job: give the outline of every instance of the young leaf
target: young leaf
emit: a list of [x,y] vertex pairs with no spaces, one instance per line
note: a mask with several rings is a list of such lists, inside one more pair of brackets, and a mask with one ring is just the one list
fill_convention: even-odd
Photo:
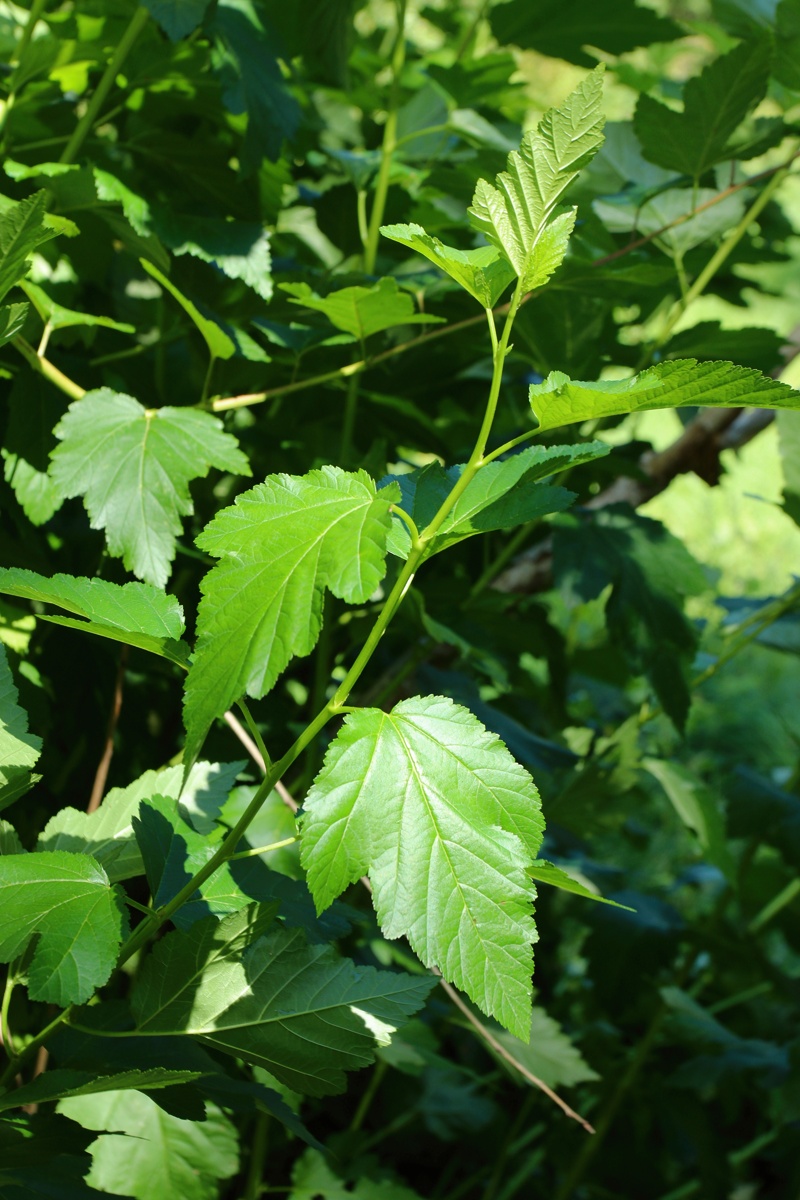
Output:
[[466,709],[441,696],[404,700],[389,713],[367,708],[347,716],[304,803],[301,858],[319,912],[366,872],[373,886],[373,901],[385,937],[405,936],[426,966],[438,966],[444,977],[466,991],[481,1008],[523,1039],[528,1037],[531,1006],[532,942],[537,938],[531,910],[535,892],[528,871],[541,843],[544,828],[538,793],[528,773],[512,759],[505,746]]
[[530,875],[537,883],[541,882],[587,899],[621,908],[628,908],[604,897],[587,887],[571,875],[554,864],[546,861],[537,859],[529,870]]
[[215,1200],[219,1193],[218,1181],[236,1174],[239,1164],[236,1132],[232,1122],[212,1104],[204,1122],[184,1120],[164,1111],[153,1099],[140,1091],[117,1091],[94,1096],[82,1096],[60,1101],[59,1111],[86,1128],[98,1131],[113,1131],[96,1139],[91,1147],[92,1167],[87,1180],[96,1191],[150,1200],[155,1197],[185,1200]]
[[684,545],[656,521],[640,516],[621,504],[595,511],[590,522],[579,522],[567,516],[554,537],[554,569],[558,585],[587,599],[597,598],[608,585],[612,588],[605,610],[610,639],[619,648],[634,671],[641,671],[650,681],[667,714],[679,728],[683,728],[691,701],[686,677],[697,647],[697,632],[682,611],[685,597],[701,593],[707,587],[703,570]]
[[290,294],[294,303],[323,313],[336,328],[343,330],[362,342],[371,335],[398,325],[440,323],[443,318],[415,311],[413,299],[409,293],[400,290],[394,277],[385,277],[369,288],[357,286],[344,288],[321,297],[305,283],[281,284],[282,289]]
[[110,885],[105,872],[95,860],[84,855],[56,852],[16,855],[0,858],[0,907],[3,913],[3,926],[0,935],[0,961],[9,962],[23,952],[32,939],[36,938],[28,974],[30,998],[64,1007],[72,1003],[83,1003],[108,979],[114,967],[119,947],[127,929],[127,917],[120,893]]
[[236,345],[227,332],[215,321],[203,315],[194,303],[187,298],[154,264],[141,257],[140,263],[144,270],[154,278],[181,306],[193,322],[205,341],[212,358],[226,360],[232,357],[236,351]]
[[188,664],[188,647],[180,639],[184,628],[183,611],[177,600],[148,584],[132,583],[120,585],[101,580],[58,575],[49,578],[21,568],[0,568],[0,593],[57,606],[76,616],[79,620],[37,613],[37,619],[82,630],[155,653],[183,666]]
[[26,318],[29,306],[24,302],[11,304],[0,308],[0,346],[4,345],[20,332]]
[[436,980],[355,966],[350,960],[337,958],[328,947],[308,946],[302,933],[277,928],[264,935],[254,906],[218,922],[210,918],[197,924],[189,934],[173,933],[158,944],[139,975],[132,1000],[139,1035],[181,1034],[199,1038],[214,1048],[264,1067],[291,1089],[317,1096],[343,1091],[346,1072],[372,1063],[377,1045],[386,1044],[394,1030],[421,1007]]
[[51,455],[51,477],[64,497],[82,496],[93,527],[105,529],[109,553],[122,558],[127,568],[147,582],[164,587],[175,552],[175,539],[181,531],[181,518],[194,512],[188,486],[191,480],[205,476],[211,467],[249,476],[249,465],[233,437],[223,431],[221,422],[209,414],[192,408],[145,409],[135,398],[103,388],[91,392],[72,404],[54,432],[61,443]]
[[5,646],[0,643],[0,811],[6,808],[27,791],[35,781],[31,772],[39,757],[42,745],[41,738],[28,732],[28,716],[18,703],[18,692],[11,673]]
[[566,189],[602,145],[602,67],[598,67],[567,99],[561,107],[547,111],[537,128],[524,136],[519,150],[508,155],[507,171],[497,175],[495,187],[484,180],[479,180],[469,213],[474,227],[502,252],[521,280],[521,287],[526,291],[543,284],[563,259],[574,220],[574,211],[551,218]]
[[[530,447],[504,460],[496,460],[481,469],[458,500],[430,545],[430,553],[436,553],[469,536],[498,529],[508,529],[565,509],[575,497],[565,489],[541,484],[540,480],[565,469],[591,461],[608,453],[609,447],[600,441],[571,446]],[[421,469],[394,478],[401,491],[401,507],[412,517],[420,530],[424,529],[456,482],[464,467],[459,465],[446,469],[435,463]],[[406,526],[398,519],[393,530],[391,551],[404,557],[411,546]]]
[[389,239],[406,246],[427,258],[458,283],[485,308],[493,307],[515,276],[514,269],[502,256],[496,247],[484,246],[464,251],[445,245],[437,238],[427,234],[421,226],[415,224],[382,226],[380,233]]
[[646,159],[697,179],[714,164],[733,156],[734,152],[728,144],[735,131],[765,94],[769,78],[771,50],[768,40],[749,39],[714,61],[699,76],[686,83],[683,95],[683,113],[676,112],[645,94],[640,95],[634,118],[634,128]]
[[26,274],[28,258],[39,245],[55,236],[55,231],[44,223],[46,212],[46,192],[40,191],[24,200],[13,204],[0,213],[0,300]]
[[659,363],[631,378],[590,382],[574,382],[560,371],[551,372],[542,383],[531,385],[529,391],[531,406],[542,432],[579,422],[640,411],[688,406],[760,407],[782,409],[800,409],[800,394],[787,384],[763,375],[758,371],[727,362],[698,362],[694,359],[678,359]]
[[37,850],[66,851],[91,855],[102,865],[112,884],[144,873],[144,867],[133,829],[132,819],[143,801],[157,795],[171,798],[176,809],[179,797],[184,815],[202,832],[208,832],[210,815],[219,812],[243,763],[217,764],[199,762],[194,764],[184,782],[184,771],[181,765],[145,772],[138,780],[124,788],[112,788],[96,811],[88,813],[67,807],[63,808],[50,819],[39,838]]
[[164,1068],[152,1068],[144,1070],[132,1070],[115,1074],[99,1075],[93,1072],[62,1069],[51,1070],[28,1083],[0,1096],[0,1112],[30,1104],[44,1103],[63,1098],[82,1095],[90,1095],[132,1089],[147,1092],[192,1082],[200,1078],[202,1073],[192,1070],[168,1070]]
[[388,487],[377,493],[374,482],[362,471],[350,474],[336,467],[325,467],[301,477],[276,475],[236,498],[235,504],[220,512],[197,539],[198,547],[221,560],[204,578],[197,627],[197,646],[187,681],[184,713],[187,731],[186,762],[196,756],[210,724],[244,693],[258,699],[269,691],[293,655],[309,655],[321,629],[324,588],[349,603],[363,603],[372,594],[385,574],[386,545],[391,525],[390,504],[398,498],[397,488]]

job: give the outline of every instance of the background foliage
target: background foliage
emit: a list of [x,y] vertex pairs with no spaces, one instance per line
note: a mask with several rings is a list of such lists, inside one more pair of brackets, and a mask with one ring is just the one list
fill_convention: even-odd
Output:
[[[552,483],[578,500],[481,527],[425,566],[357,689],[358,703],[386,709],[421,692],[465,704],[535,777],[547,823],[544,857],[568,873],[575,891],[539,886],[533,1032],[528,1045],[434,986],[402,941],[386,941],[360,884],[316,920],[296,845],[238,861],[183,910],[150,959],[110,973],[130,918],[111,886],[125,879],[136,903],[169,901],[245,811],[261,775],[228,723],[215,721],[177,809],[181,784],[183,628],[176,597],[193,628],[202,579],[220,543],[204,526],[254,480],[335,466],[401,477],[429,465],[428,484],[470,454],[493,364],[483,313],[439,267],[433,237],[467,252],[476,244],[466,218],[478,178],[493,179],[528,129],[604,62],[605,144],[568,194],[579,210],[566,262],[518,312],[491,449],[531,430],[528,390],[556,370],[575,380],[613,380],[673,359],[728,360],[796,384],[800,188],[793,166],[800,135],[800,13],[796,0],[561,3],[213,0],[2,5],[4,187],[0,207],[3,434],[0,799],[5,866],[0,958],[24,954],[28,989],[6,987],[3,1027],[23,1050],[63,1005],[104,986],[101,1022],[114,1031],[130,999],[143,1036],[103,1038],[79,1022],[59,1032],[0,1101],[0,1195],[217,1197],[260,1195],[511,1199],[515,1196],[792,1198],[799,1191],[800,725],[797,702],[800,415],[691,407],[621,416],[616,408],[540,439],[545,446],[601,440],[612,452],[564,459]],[[281,753],[340,683],[383,600],[375,576],[332,585],[315,654],[295,659],[252,713],[268,748]],[[247,1017],[193,1010],[195,1041],[175,1036],[185,998],[163,994],[165,972],[186,973],[213,945],[216,995],[261,917],[241,904],[244,895],[282,918],[258,945],[271,969],[254,984]],[[253,848],[292,838],[293,818],[323,760],[327,735],[319,735],[247,832]],[[340,1042],[302,1057],[304,991],[286,997],[282,1023],[265,1026],[266,991],[298,973],[336,1010]],[[37,896],[59,919],[36,925],[13,880],[33,848],[52,851]],[[135,626],[122,645],[110,584],[137,579]],[[597,1130],[591,1137],[527,1082],[508,1056],[563,1096]],[[378,1051],[349,1004],[385,1026],[408,1022]],[[496,305],[506,284],[486,271],[476,298]],[[76,983],[60,943],[67,928],[84,969]],[[288,606],[291,652],[308,654]],[[328,577],[348,568],[331,545]],[[423,226],[428,244],[397,230]],[[581,416],[580,386],[564,394]]]

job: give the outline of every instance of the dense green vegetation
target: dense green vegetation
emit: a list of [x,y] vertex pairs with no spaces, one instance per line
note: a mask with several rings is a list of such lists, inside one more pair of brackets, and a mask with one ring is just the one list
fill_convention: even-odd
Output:
[[800,185],[800,7],[797,0],[665,0],[661,3],[444,0],[146,0],[34,0],[30,8],[1,3],[3,175],[0,209],[0,385],[4,391],[0,520],[0,1198],[122,1196],[192,1200],[277,1194],[322,1200],[604,1200],[791,1200],[800,1190],[800,710],[800,532]]

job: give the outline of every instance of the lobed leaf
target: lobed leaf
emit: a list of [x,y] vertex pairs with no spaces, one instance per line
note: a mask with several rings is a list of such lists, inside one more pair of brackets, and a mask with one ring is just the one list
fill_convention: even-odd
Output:
[[145,0],[145,6],[154,18],[164,30],[172,41],[178,41],[194,31],[200,25],[209,6],[209,0]]
[[106,873],[95,860],[85,855],[55,852],[0,857],[0,906],[4,915],[0,935],[0,962],[11,962],[36,938],[28,972],[28,988],[31,999],[66,1006],[72,1003],[83,1003],[110,978],[123,936],[127,933],[127,916],[119,890],[110,886]]
[[64,1069],[51,1070],[28,1083],[0,1096],[0,1112],[30,1104],[45,1103],[68,1097],[134,1089],[146,1092],[189,1083],[201,1078],[201,1072],[190,1070],[169,1070],[165,1068],[152,1068],[144,1070],[132,1070],[99,1076],[94,1072]]
[[295,1090],[316,1096],[343,1091],[346,1071],[358,1069],[373,1062],[376,1046],[388,1042],[393,1031],[421,1007],[436,980],[356,966],[347,959],[340,959],[327,947],[309,946],[301,932],[277,928],[265,934],[256,905],[218,922],[211,918],[197,924],[188,934],[177,932],[161,941],[143,966],[132,999],[138,1034],[145,1036],[186,1035],[199,1038],[216,1049],[266,1068],[279,1080]]
[[561,371],[552,371],[542,383],[531,385],[529,395],[532,409],[542,432],[579,422],[642,411],[689,406],[719,406],[800,409],[800,394],[787,384],[763,375],[758,371],[728,362],[698,362],[694,359],[677,359],[662,362],[630,378],[592,382],[574,382]]
[[152,277],[177,301],[191,319],[205,341],[212,359],[228,360],[236,353],[236,343],[217,321],[203,315],[194,303],[190,300],[151,262],[141,257],[140,265]]
[[614,0],[613,5],[597,5],[594,0],[571,0],[567,5],[558,0],[513,0],[509,3],[493,5],[490,19],[493,32],[501,46],[512,43],[524,48],[533,48],[541,54],[586,66],[593,66],[597,57],[584,47],[596,47],[615,55],[655,42],[671,40],[683,36],[680,27],[633,0]]
[[544,828],[537,791],[528,773],[513,760],[503,743],[464,708],[443,697],[421,697],[401,702],[389,713],[367,708],[347,716],[304,803],[301,827],[301,859],[319,912],[363,874],[369,874],[377,915],[386,938],[405,936],[426,967],[436,966],[482,1008],[519,1036],[528,1037],[531,1007],[532,942],[537,938],[531,910],[535,892],[528,870],[540,846]]
[[64,498],[82,496],[93,528],[105,530],[109,554],[122,558],[126,567],[145,581],[162,587],[167,581],[182,517],[194,512],[188,485],[194,479],[206,476],[211,467],[249,476],[250,468],[234,437],[224,432],[221,421],[209,414],[192,408],[145,409],[135,398],[103,388],[90,392],[72,404],[54,432],[61,443],[51,455],[51,477]]
[[212,520],[196,541],[201,549],[221,560],[203,579],[197,626],[197,645],[187,681],[184,710],[187,732],[186,761],[195,757],[212,722],[245,692],[256,699],[267,693],[293,656],[310,654],[320,633],[325,588],[348,603],[363,603],[372,594],[385,574],[386,545],[391,526],[390,505],[398,496],[396,488],[383,488],[379,494],[366,472],[348,473],[336,467],[325,467],[303,476],[274,475],[241,496]]
[[24,200],[11,204],[0,213],[0,300],[26,274],[28,259],[38,246],[56,236],[56,231],[46,225],[46,192],[40,191]]
[[574,220],[574,211],[551,218],[565,191],[602,145],[602,69],[601,65],[585,79],[560,108],[548,110],[536,129],[524,135],[519,151],[509,153],[506,171],[496,177],[495,185],[479,180],[469,213],[473,226],[504,254],[520,279],[523,292],[542,285],[562,261]]
[[24,324],[28,311],[28,305],[23,302],[0,307],[0,346],[4,345],[20,332]]
[[32,769],[38,760],[42,745],[42,739],[28,731],[28,716],[18,703],[18,692],[11,673],[5,646],[0,643],[0,812],[31,788],[36,779],[32,774]]

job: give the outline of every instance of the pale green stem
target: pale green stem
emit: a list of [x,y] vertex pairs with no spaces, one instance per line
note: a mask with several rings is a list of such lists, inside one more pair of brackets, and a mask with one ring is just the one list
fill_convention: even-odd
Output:
[[62,164],[70,164],[74,162],[99,113],[124,62],[138,37],[146,25],[150,15],[148,9],[141,5],[136,11],[115,50],[83,114],[59,160]]
[[0,1006],[0,1034],[5,1050],[10,1062],[14,1061],[16,1054],[9,1022],[9,1008],[15,984],[15,978],[9,966],[4,987],[2,1002]]
[[391,58],[392,80],[388,109],[381,147],[381,159],[367,234],[364,256],[364,268],[367,275],[374,272],[378,246],[380,227],[383,221],[396,142],[398,113],[400,94],[400,78],[405,62],[405,24],[406,0],[397,0],[398,13],[396,38]]
[[295,835],[274,843],[245,851],[241,851],[230,855],[228,861],[236,860],[260,856],[266,853],[278,850],[294,843],[298,840],[297,834]]
[[260,732],[245,700],[241,699],[236,703],[244,717],[249,730],[262,757],[265,767],[269,765],[271,760]]
[[750,922],[747,927],[749,933],[756,933],[797,897],[800,892],[800,879],[796,878],[788,883],[772,900],[768,902]]
[[14,337],[11,343],[14,347],[36,371],[73,399],[80,399],[85,395],[86,390],[70,379],[44,357],[40,357],[32,346],[19,335]]

